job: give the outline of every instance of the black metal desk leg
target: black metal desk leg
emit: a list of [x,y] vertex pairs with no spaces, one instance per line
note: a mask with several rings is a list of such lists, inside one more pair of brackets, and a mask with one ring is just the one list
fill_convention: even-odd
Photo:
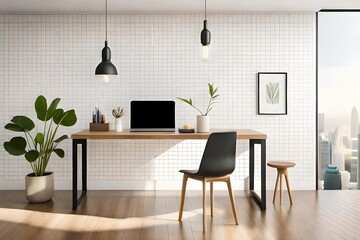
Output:
[[261,201],[261,209],[264,210],[266,209],[266,140],[264,139],[265,140],[260,140],[261,148]]
[[82,190],[86,192],[87,190],[87,142],[85,139],[84,142],[82,144]]
[[[249,183],[250,191],[254,197],[256,202],[258,203],[262,211],[266,209],[266,141],[265,139],[261,140],[254,139],[250,139],[249,154]],[[254,187],[254,179],[255,157],[255,144],[260,144],[261,146],[261,197],[255,192]]]
[[250,160],[249,163],[249,186],[250,190],[254,190],[254,176],[255,154],[255,145],[254,140],[250,139],[249,159]]
[[[87,188],[87,143],[86,139],[73,139],[72,153],[73,177],[73,185],[72,194],[73,199],[72,203],[73,207],[73,210],[76,210],[77,206],[78,206],[82,199],[86,194]],[[77,164],[78,158],[78,154],[77,149],[78,145],[82,145],[82,189],[81,194],[79,198],[77,198],[77,178],[78,162]]]

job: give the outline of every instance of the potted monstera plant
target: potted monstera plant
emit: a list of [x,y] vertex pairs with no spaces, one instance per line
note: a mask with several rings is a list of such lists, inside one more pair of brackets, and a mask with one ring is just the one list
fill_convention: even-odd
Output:
[[68,139],[68,135],[57,136],[58,129],[62,126],[67,127],[73,126],[77,121],[76,113],[73,109],[66,111],[57,107],[61,99],[59,98],[54,99],[48,107],[45,96],[38,96],[35,102],[35,109],[37,117],[42,123],[35,129],[35,123],[28,117],[19,115],[12,118],[10,123],[5,125],[5,129],[16,132],[22,132],[24,136],[18,136],[14,137],[9,141],[4,142],[4,149],[10,154],[16,156],[20,156],[24,155],[24,157],[31,167],[33,172],[28,174],[25,178],[25,196],[29,202],[44,202],[52,199],[54,191],[54,173],[45,171],[53,153],[63,159],[65,153],[63,149],[59,148],[59,145],[63,140]]

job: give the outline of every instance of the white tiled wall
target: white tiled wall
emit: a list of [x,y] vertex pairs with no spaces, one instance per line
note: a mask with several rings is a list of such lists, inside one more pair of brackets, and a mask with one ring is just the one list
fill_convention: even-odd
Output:
[[[62,97],[61,107],[75,109],[79,120],[75,127],[61,131],[69,134],[87,128],[94,106],[98,104],[112,124],[111,109],[120,106],[125,109],[124,126],[129,128],[129,102],[136,99],[157,100],[176,100],[176,117],[177,127],[188,121],[194,127],[196,111],[176,99],[177,96],[193,98],[199,107],[204,108],[208,100],[206,83],[212,82],[219,87],[220,100],[211,114],[211,128],[249,128],[268,133],[267,150],[267,160],[293,161],[298,165],[289,172],[293,189],[313,189],[315,185],[315,37],[315,14],[262,14],[220,15],[208,15],[208,27],[212,34],[209,63],[200,60],[200,34],[203,19],[202,15],[110,15],[108,26],[108,39],[112,54],[112,61],[118,67],[119,79],[107,85],[100,84],[94,76],[95,67],[100,61],[105,38],[104,15],[0,15],[0,145],[14,134],[4,130],[3,126],[15,115],[27,115],[35,119],[33,102],[40,93],[50,99]],[[180,188],[181,176],[178,170],[182,168],[198,168],[205,141],[147,140],[89,141],[88,179],[90,189],[152,189],[169,189]],[[288,73],[288,116],[257,116],[256,98],[257,86],[256,73],[260,72],[283,71]],[[24,188],[23,176],[30,171],[30,166],[21,158],[9,155],[0,147],[0,189]],[[71,141],[61,144],[67,153],[64,159],[53,158],[48,169],[55,172],[57,188],[71,189]],[[248,141],[239,141],[237,167],[232,179],[239,188],[243,188],[243,181],[248,175]],[[268,187],[273,188],[275,171],[268,168]],[[196,183],[192,183],[189,188],[197,188]]]

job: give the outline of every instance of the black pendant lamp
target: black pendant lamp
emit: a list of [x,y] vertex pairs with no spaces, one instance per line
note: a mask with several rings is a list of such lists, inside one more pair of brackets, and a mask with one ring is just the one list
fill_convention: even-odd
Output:
[[211,38],[211,34],[209,30],[207,28],[206,11],[206,0],[205,1],[205,20],[203,21],[204,27],[202,31],[201,32],[201,36],[202,52],[201,56],[204,60],[208,59],[208,47],[210,44]]
[[96,68],[95,73],[95,75],[104,75],[103,78],[104,82],[107,83],[109,78],[108,74],[109,75],[118,75],[117,70],[113,63],[111,63],[111,51],[109,47],[108,48],[107,33],[107,0],[106,1],[106,18],[105,22],[106,28],[106,35],[105,46],[102,50],[102,61],[100,62]]

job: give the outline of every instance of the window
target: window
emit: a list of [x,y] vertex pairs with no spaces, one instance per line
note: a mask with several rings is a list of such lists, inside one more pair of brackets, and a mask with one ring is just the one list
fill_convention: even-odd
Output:
[[[318,177],[319,189],[356,189],[359,181],[358,170],[360,165],[359,160],[360,129],[359,124],[360,98],[360,11],[320,11],[318,14],[318,129]],[[324,171],[327,166],[329,167]]]

